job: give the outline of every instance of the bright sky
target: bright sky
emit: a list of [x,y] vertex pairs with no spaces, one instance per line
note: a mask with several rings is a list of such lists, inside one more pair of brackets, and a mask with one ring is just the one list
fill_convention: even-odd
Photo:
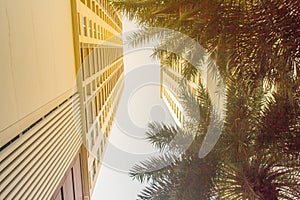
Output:
[[[165,104],[159,96],[159,62],[150,58],[153,49],[149,49],[138,48],[134,49],[125,45],[124,48],[125,86],[111,133],[98,179],[92,196],[92,200],[135,200],[139,192],[143,189],[144,185],[135,180],[131,179],[128,174],[129,169],[135,164],[157,154],[157,153],[148,142],[144,140],[147,128],[147,124],[152,121],[158,121],[170,124],[174,122]],[[123,23],[123,29],[124,35],[138,27],[133,23],[124,18]]]

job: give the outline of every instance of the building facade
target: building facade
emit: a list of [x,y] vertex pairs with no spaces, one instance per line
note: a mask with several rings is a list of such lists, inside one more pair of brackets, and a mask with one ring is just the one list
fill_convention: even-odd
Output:
[[82,95],[83,119],[84,119],[83,126],[84,131],[83,140],[88,152],[86,163],[87,163],[88,172],[89,192],[92,193],[99,171],[104,151],[111,128],[114,117],[121,95],[123,88],[124,77],[123,54],[123,45],[121,36],[122,32],[122,26],[121,15],[113,10],[107,1],[77,0],[77,23],[79,34],[78,40],[80,61],[79,81]]
[[[184,122],[187,117],[185,116],[184,109],[180,101],[180,97],[183,93],[179,90],[183,87],[182,81],[187,79],[183,78],[183,73],[185,62],[183,59],[174,60],[171,62],[164,62],[169,59],[167,54],[163,54],[161,59],[160,80],[160,96],[165,102],[173,118],[178,126],[182,128],[184,124]],[[191,77],[191,79],[184,84],[184,89],[190,92],[195,98],[198,94],[197,89],[201,82],[201,76],[198,71],[197,74]]]
[[91,195],[101,165],[101,161],[123,86],[123,68],[121,30],[122,32],[121,16],[110,7],[107,1],[81,0],[62,1],[58,0],[47,1],[43,0],[19,1],[1,0],[0,5],[0,23],[1,27],[0,38],[1,93],[0,108],[0,199],[89,199]]

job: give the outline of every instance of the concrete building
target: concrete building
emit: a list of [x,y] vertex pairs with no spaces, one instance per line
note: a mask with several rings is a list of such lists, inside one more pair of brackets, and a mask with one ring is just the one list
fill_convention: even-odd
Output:
[[83,140],[89,153],[86,161],[88,170],[89,193],[92,193],[99,171],[105,147],[112,125],[113,120],[121,94],[123,87],[124,76],[122,37],[121,39],[122,29],[122,23],[120,14],[114,11],[107,1],[77,0],[77,16],[78,38],[79,52],[81,67],[79,79],[79,88],[82,88],[81,94],[82,98],[83,116],[83,127],[84,131]]
[[26,0],[22,1],[0,0],[0,23],[1,27],[0,38],[1,45],[0,50],[1,81],[0,117],[0,199],[89,199],[92,193],[95,181],[101,165],[101,160],[121,93],[123,80],[122,41],[120,37],[122,29],[121,16],[110,7],[107,1],[81,0],[64,1],[60,0]]
[[[181,59],[175,61],[169,62],[168,59],[169,59],[167,53],[161,57],[160,84],[160,96],[165,102],[173,118],[178,126],[182,128],[184,124],[186,117],[184,113],[184,109],[180,100],[180,95],[182,94],[179,87],[184,85],[180,84],[183,78],[183,72],[185,61]],[[194,76],[190,78],[192,79],[185,84],[184,89],[189,91],[194,96],[198,96],[197,89],[201,81],[201,76],[199,72]]]

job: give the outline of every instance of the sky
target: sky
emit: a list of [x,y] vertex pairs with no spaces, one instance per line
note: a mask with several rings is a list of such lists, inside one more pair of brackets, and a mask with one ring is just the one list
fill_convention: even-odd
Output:
[[[152,121],[156,121],[171,124],[175,124],[165,104],[159,95],[159,86],[160,80],[159,65],[159,61],[149,57],[152,53],[151,43],[147,48],[134,48],[124,45],[124,80],[125,86],[115,118],[110,137],[105,152],[103,161],[91,200],[135,200],[139,192],[143,189],[145,185],[129,177],[128,173],[132,166],[150,157],[159,154],[145,139],[147,128],[147,124]],[[133,22],[129,21],[125,18],[123,21],[123,40],[126,40],[126,36],[134,31],[139,27]]]

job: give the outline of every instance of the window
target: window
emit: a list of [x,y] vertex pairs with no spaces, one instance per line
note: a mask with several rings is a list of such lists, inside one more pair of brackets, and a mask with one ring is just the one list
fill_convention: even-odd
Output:
[[83,36],[87,36],[87,32],[86,21],[86,17],[83,17],[82,15],[81,19],[82,29],[82,34]]
[[[99,90],[97,95],[98,97],[98,112],[102,111],[101,110],[101,95],[99,91],[101,90]],[[99,126],[99,128],[100,128],[100,127]]]
[[94,131],[93,130],[91,131],[90,140],[91,144],[91,148],[94,146],[95,142]]
[[[85,119],[85,125],[87,129],[88,127],[88,122],[86,117]],[[87,110],[85,108],[84,113],[85,111],[85,116],[87,116]]]
[[100,8],[99,13],[100,11],[100,18],[103,19],[103,12]]
[[80,51],[80,61],[81,65],[82,75],[83,81],[85,76],[84,72],[84,68],[83,63],[84,57],[83,53],[84,55],[83,49],[81,46]]
[[90,84],[87,84],[85,88],[86,92],[86,95],[87,97],[91,95],[91,88]]
[[108,127],[106,127],[105,133],[105,137],[107,140],[108,136]]
[[[98,116],[98,106],[99,108],[98,103],[98,99],[97,94],[94,98],[94,102],[95,112],[96,116]],[[96,128],[96,134],[98,134],[97,131],[97,125]]]
[[97,152],[97,156],[98,164],[100,163],[100,158],[101,156],[99,148],[98,148]]
[[91,173],[92,177],[92,180],[94,180],[96,172],[96,165],[95,158],[93,161]]
[[98,59],[99,61],[98,56],[98,50],[100,50],[96,47],[95,46],[93,53],[94,51],[94,64],[95,72],[96,74],[99,70],[99,68]]
[[94,66],[94,53],[93,48],[90,48],[89,51],[90,52],[89,57],[89,63],[90,75],[93,75],[95,73]]
[[103,40],[103,28],[101,26],[100,31],[100,39]]
[[79,28],[78,26],[79,35],[83,34],[82,33],[81,21],[80,14],[81,13],[78,13],[78,14],[77,18],[78,16]]
[[[103,48],[100,48],[100,66],[101,64],[100,69],[102,69],[104,68],[104,61]],[[104,79],[101,80],[104,81]]]
[[99,128],[99,123],[96,123],[95,132],[96,130],[96,137],[100,136],[99,135],[99,131],[100,133]]
[[89,21],[88,32],[88,37],[92,37],[93,31],[92,32],[93,26],[92,20]]
[[91,102],[89,103],[88,103],[87,107],[88,111],[87,109],[87,115],[88,119],[89,127],[93,124],[93,110]]
[[91,84],[92,84],[92,88],[94,92],[96,89],[96,80],[93,80]]
[[96,2],[92,1],[92,11],[95,12],[95,3]]
[[84,77],[85,79],[89,77],[90,77],[90,71],[89,66],[90,64],[89,59],[88,55],[89,57],[89,50],[88,48],[84,48],[84,57],[83,55],[84,61],[83,59],[84,66],[83,64],[84,68],[84,75],[85,75]]
[[103,154],[104,144],[103,140],[102,139],[100,147],[101,149],[101,154]]
[[94,38],[97,38],[97,27],[95,22],[94,24],[94,29],[93,27],[94,31]]

